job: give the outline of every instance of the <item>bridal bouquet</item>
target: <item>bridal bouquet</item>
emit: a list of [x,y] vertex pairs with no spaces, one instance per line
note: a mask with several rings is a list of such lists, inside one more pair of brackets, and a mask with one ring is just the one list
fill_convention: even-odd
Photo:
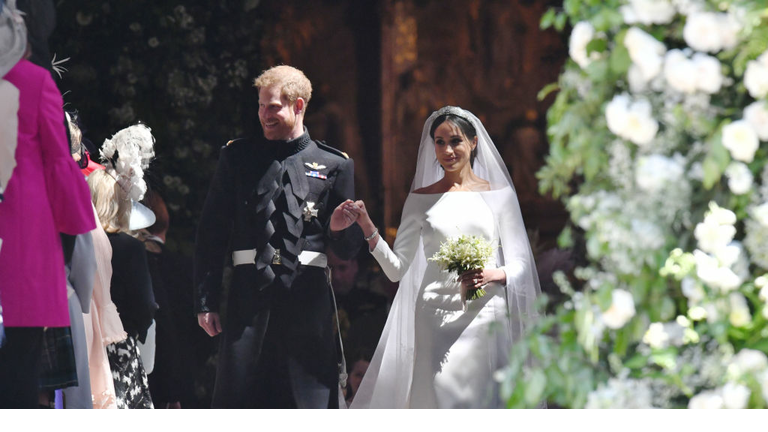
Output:
[[[455,272],[458,276],[467,271],[485,268],[485,264],[491,257],[494,251],[493,245],[481,237],[466,235],[462,235],[457,237],[452,237],[441,243],[439,251],[432,256],[429,260],[437,263],[441,268],[450,272]],[[482,297],[487,293],[480,287],[479,289],[471,289],[467,291],[465,300],[473,300]]]

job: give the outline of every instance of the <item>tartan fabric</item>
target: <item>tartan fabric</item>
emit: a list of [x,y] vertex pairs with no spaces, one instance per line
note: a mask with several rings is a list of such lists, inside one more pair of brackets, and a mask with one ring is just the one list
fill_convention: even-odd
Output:
[[51,327],[44,330],[43,341],[43,346],[41,364],[41,371],[39,383],[40,388],[44,390],[50,390],[61,389],[78,385],[75,355],[70,327]]

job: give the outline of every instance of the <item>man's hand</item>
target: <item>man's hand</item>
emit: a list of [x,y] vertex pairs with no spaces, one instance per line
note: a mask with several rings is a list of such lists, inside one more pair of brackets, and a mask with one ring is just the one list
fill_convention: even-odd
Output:
[[357,208],[355,204],[352,200],[346,200],[334,209],[334,211],[331,216],[330,225],[331,231],[336,232],[342,231],[352,225],[357,219]]
[[215,312],[207,312],[203,313],[200,313],[197,315],[198,319],[198,324],[205,330],[208,335],[212,337],[218,335],[222,331],[219,314]]

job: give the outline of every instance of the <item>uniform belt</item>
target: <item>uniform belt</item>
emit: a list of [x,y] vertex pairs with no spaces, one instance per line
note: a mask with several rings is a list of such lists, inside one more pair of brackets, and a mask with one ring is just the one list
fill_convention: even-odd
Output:
[[[298,260],[301,265],[318,267],[323,268],[327,267],[327,256],[323,253],[311,251],[302,251],[298,257]],[[237,250],[232,253],[233,263],[235,266],[249,264],[254,264],[257,254],[256,249],[250,249],[248,250]]]

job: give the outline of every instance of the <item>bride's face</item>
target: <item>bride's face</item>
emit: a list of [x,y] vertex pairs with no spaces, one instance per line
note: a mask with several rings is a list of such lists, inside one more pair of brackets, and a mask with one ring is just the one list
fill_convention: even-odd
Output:
[[461,129],[450,121],[445,121],[435,129],[434,137],[435,151],[438,161],[446,172],[460,171],[470,167],[471,153],[477,144],[477,139],[475,136],[471,141],[461,130]]

